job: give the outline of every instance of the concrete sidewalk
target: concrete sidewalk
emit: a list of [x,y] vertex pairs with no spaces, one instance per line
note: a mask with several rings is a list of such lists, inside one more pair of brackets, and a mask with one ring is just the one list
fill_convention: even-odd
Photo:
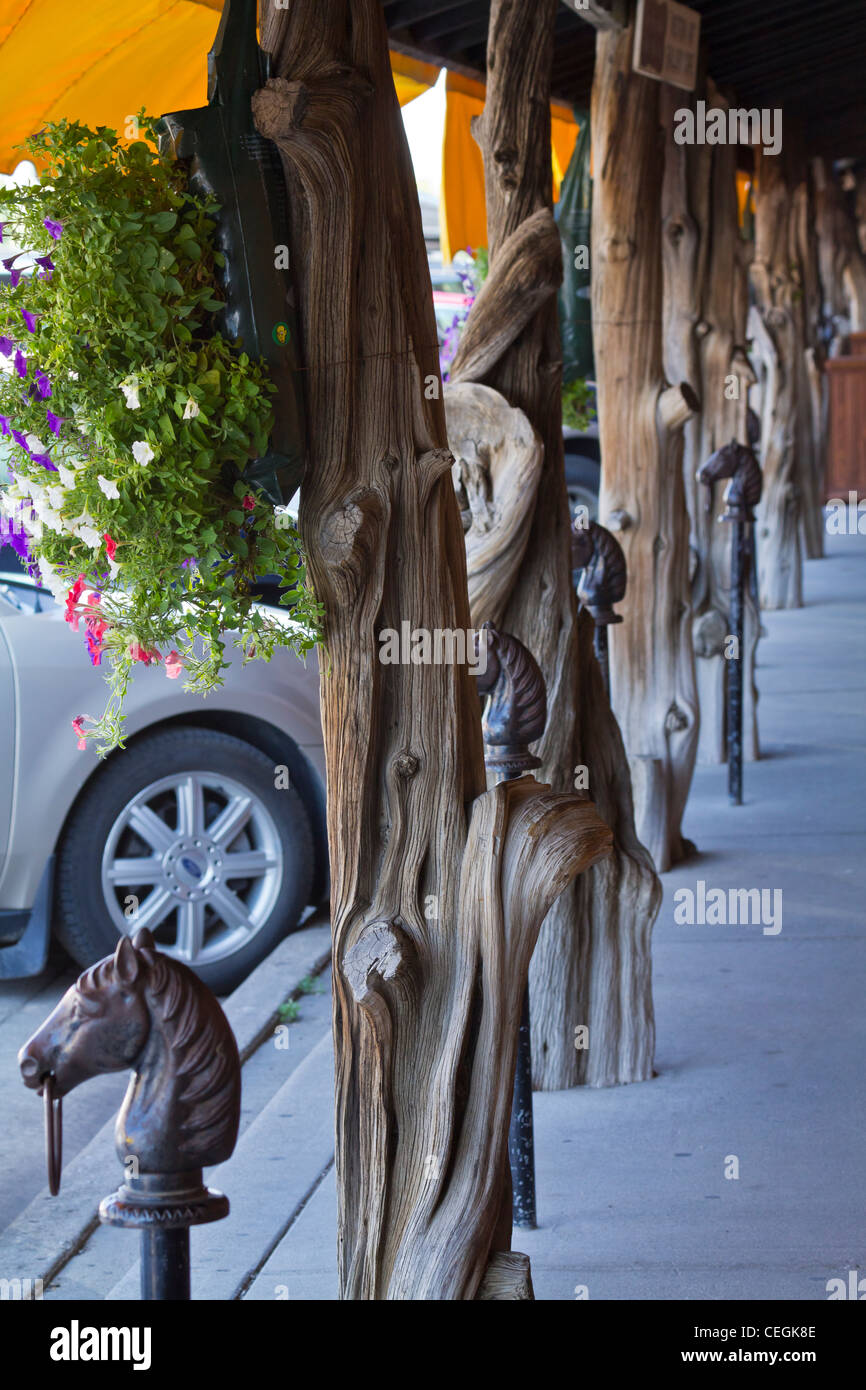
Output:
[[[763,761],[745,767],[745,806],[728,806],[724,767],[698,768],[684,828],[700,849],[698,857],[664,877],[665,897],[654,940],[658,1076],[652,1082],[609,1090],[536,1094],[535,1103],[539,1230],[514,1233],[514,1247],[530,1254],[538,1299],[826,1299],[828,1282],[866,1264],[863,1214],[864,1010],[866,847],[863,785],[866,772],[866,540],[832,539],[830,559],[806,564],[806,608],[764,616],[768,635],[759,648]],[[233,1201],[230,1219],[192,1232],[194,1298],[333,1299],[337,1294],[330,1036],[327,997],[304,999],[289,1052],[277,1050],[268,1031],[233,1005],[245,1022],[244,1122],[238,1150],[211,1178]],[[135,1235],[90,1227],[68,1243],[45,1298],[126,1299],[138,1297]],[[716,889],[758,889],[781,892],[781,918],[745,925],[678,925],[674,917],[678,889],[698,895]],[[47,1242],[50,1232],[47,1199],[40,1199],[1,1238]],[[289,951],[321,950],[321,942],[298,935]],[[88,1170],[87,1191],[102,1196]],[[22,1273],[41,1273],[30,1260]]]
[[[697,769],[685,828],[700,856],[664,877],[665,895],[654,944],[658,1077],[649,1084],[535,1095],[539,1230],[514,1232],[514,1247],[530,1254],[538,1299],[827,1299],[826,1281],[866,1265],[863,1168],[866,941],[863,907],[866,889],[866,544],[862,538],[830,540],[831,557],[806,566],[806,608],[764,616],[768,635],[759,648],[763,760],[745,769],[745,806],[729,807],[723,766]],[[336,1297],[332,1257],[337,1201],[330,1171],[243,1296],[256,1299]],[[676,925],[674,893],[685,887],[696,893],[699,879],[711,888],[782,889],[782,926],[776,935],[754,926]]]

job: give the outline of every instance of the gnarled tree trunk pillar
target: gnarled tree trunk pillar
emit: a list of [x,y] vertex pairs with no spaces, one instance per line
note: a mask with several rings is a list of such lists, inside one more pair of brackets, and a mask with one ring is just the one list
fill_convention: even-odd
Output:
[[379,635],[405,621],[429,633],[469,626],[463,541],[451,479],[442,403],[424,384],[438,375],[437,343],[417,194],[389,65],[380,0],[295,0],[289,11],[269,9],[262,37],[279,73],[253,101],[258,128],[279,146],[290,185],[293,247],[305,357],[308,446],[300,516],[312,582],[324,606],[328,669],[321,681],[332,893],[340,1294],[349,1299],[463,1299],[503,1297],[503,1281],[528,1296],[527,1262],[511,1258],[507,1139],[520,1008],[535,938],[550,903],[611,841],[590,803],[552,793],[528,777],[485,791],[478,696],[467,664],[383,664]]
[[[726,639],[730,631],[731,581],[731,526],[722,524],[724,485],[715,485],[712,503],[694,475],[703,462],[733,438],[745,444],[749,386],[756,380],[745,352],[745,324],[748,287],[746,251],[737,218],[737,153],[734,146],[677,146],[670,134],[674,107],[684,104],[682,92],[663,98],[664,134],[663,240],[666,302],[684,304],[677,324],[688,348],[677,350],[671,323],[664,337],[664,373],[670,382],[683,378],[695,385],[702,412],[685,426],[684,481],[692,530],[692,610],[692,636],[701,719],[697,756],[701,762],[720,763],[726,761]],[[755,653],[760,627],[759,614],[750,592],[745,593],[744,710],[744,749],[746,758],[758,757],[758,691],[755,684]],[[698,270],[690,278],[683,262],[683,239],[670,234],[691,220],[699,247]],[[709,80],[705,95],[708,106],[727,111],[727,101]]]
[[818,336],[818,314],[820,309],[815,246],[813,238],[814,206],[806,165],[802,162],[793,186],[789,235],[791,273],[795,283],[792,305],[795,330],[796,410],[795,456],[801,496],[802,545],[807,558],[820,558],[823,553],[824,520],[823,513],[823,449],[818,445],[819,435],[815,415],[823,416],[821,352]]
[[798,421],[799,345],[794,294],[799,290],[791,266],[789,236],[793,202],[782,156],[765,156],[759,148],[755,151],[758,187],[755,220],[755,250],[750,273],[756,301],[749,314],[749,328],[760,385],[761,419],[760,460],[764,477],[763,493],[757,512],[756,536],[760,603],[763,608],[778,609],[802,606],[801,516],[803,501],[796,452]]
[[602,460],[601,521],[617,533],[628,563],[629,585],[622,611],[624,622],[613,630],[611,642],[611,696],[631,764],[638,838],[649,848],[658,869],[664,871],[688,852],[681,825],[696,756],[699,720],[690,624],[688,522],[682,475],[683,427],[700,404],[689,382],[665,383],[662,359],[662,274],[660,202],[664,141],[659,126],[659,84],[631,72],[632,26],[618,33],[598,33],[592,107],[594,180],[592,305]]
[[[561,276],[561,244],[551,209],[549,98],[555,0],[523,5],[493,0],[489,31],[486,105],[473,130],[484,157],[490,272],[469,317],[454,363],[446,396],[451,443],[469,453],[492,455],[477,437],[474,450],[465,450],[467,408],[474,399],[478,430],[483,428],[483,405],[477,393],[491,387],[501,396],[496,423],[490,415],[490,436],[500,437],[508,410],[523,412],[543,447],[539,471],[532,474],[523,429],[517,431],[507,476],[525,477],[524,550],[511,543],[508,519],[513,492],[491,467],[492,506],[482,496],[472,508],[474,525],[467,536],[473,623],[500,618],[483,604],[501,604],[501,621],[534,655],[546,680],[549,716],[546,732],[534,749],[543,762],[538,775],[562,792],[587,783],[574,775],[582,764],[588,769],[588,791],[614,832],[614,853],[559,897],[545,921],[530,969],[533,1078],[536,1088],[557,1089],[577,1084],[606,1085],[651,1077],[654,1042],[649,938],[661,896],[649,857],[635,836],[628,772],[618,729],[597,675],[590,624],[579,635],[570,561],[570,521],[563,466],[560,348],[556,292]],[[491,563],[491,541],[499,526],[503,539],[498,561]],[[471,475],[471,460],[463,460],[463,477]]]

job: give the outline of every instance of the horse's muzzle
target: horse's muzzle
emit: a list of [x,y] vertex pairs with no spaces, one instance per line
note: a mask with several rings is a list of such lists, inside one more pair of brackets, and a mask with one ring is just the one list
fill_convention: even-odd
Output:
[[46,1070],[38,1058],[23,1049],[19,1056],[19,1067],[24,1084],[30,1088],[36,1089],[41,1087]]

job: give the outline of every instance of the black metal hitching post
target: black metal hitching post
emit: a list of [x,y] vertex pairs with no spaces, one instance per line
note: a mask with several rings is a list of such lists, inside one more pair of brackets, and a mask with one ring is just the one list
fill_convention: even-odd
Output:
[[[546,697],[543,677],[531,653],[513,635],[500,632],[486,622],[482,631],[486,633],[486,670],[477,677],[480,692],[489,697],[482,721],[486,768],[496,782],[509,781],[541,765],[539,759],[529,751],[529,745],[542,735],[546,721]],[[531,1046],[529,990],[525,989],[519,1026],[509,1139],[509,1157],[512,1181],[514,1226],[525,1229],[536,1228],[536,1207]],[[518,668],[521,672],[520,695],[515,697],[515,682],[509,678]]]

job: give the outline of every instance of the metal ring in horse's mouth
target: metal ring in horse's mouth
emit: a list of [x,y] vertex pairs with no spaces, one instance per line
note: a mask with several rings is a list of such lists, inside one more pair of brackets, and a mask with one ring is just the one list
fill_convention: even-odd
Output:
[[62,1097],[54,1097],[56,1078],[53,1073],[47,1072],[43,1078],[43,1094],[45,1110],[45,1125],[46,1157],[49,1191],[52,1196],[59,1194],[62,1163]]

